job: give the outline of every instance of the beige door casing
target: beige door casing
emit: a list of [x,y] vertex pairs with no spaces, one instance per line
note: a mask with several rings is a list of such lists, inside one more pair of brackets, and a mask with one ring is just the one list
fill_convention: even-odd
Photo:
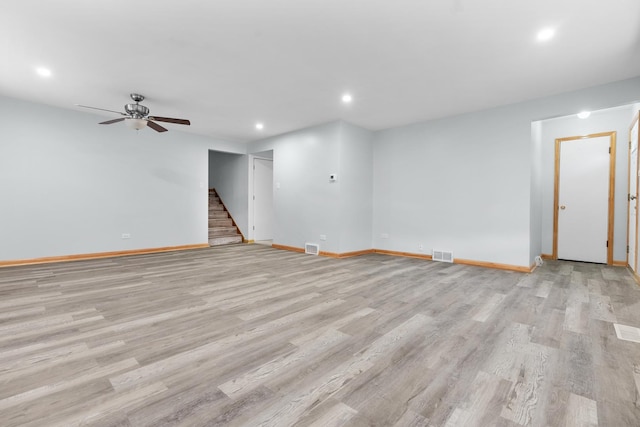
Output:
[[552,259],[558,259],[558,233],[560,202],[559,204],[560,190],[561,145],[561,144],[572,141],[576,141],[593,138],[609,137],[610,142],[609,163],[608,202],[607,237],[606,258],[606,263],[613,266],[613,251],[614,243],[613,239],[614,223],[615,174],[616,133],[616,131],[591,134],[582,136],[574,136],[555,139],[555,163],[554,186],[554,205],[553,228],[553,248]]

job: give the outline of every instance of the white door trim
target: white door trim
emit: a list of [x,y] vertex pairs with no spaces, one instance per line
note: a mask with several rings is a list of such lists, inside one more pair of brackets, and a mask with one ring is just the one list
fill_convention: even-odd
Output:
[[[637,274],[638,260],[638,196],[640,195],[638,186],[640,183],[638,171],[640,167],[640,112],[637,112],[632,121],[629,130],[629,155],[628,168],[629,174],[628,179],[627,238],[627,264],[635,274]],[[632,180],[635,184],[635,191],[631,194]],[[632,157],[635,161],[635,170],[632,171]],[[636,143],[635,149],[632,147],[634,138]],[[637,125],[637,129],[634,135],[634,129]],[[632,202],[631,198],[632,196],[636,198]],[[635,215],[632,215],[632,210],[635,210]],[[632,225],[632,218],[634,220]]]
[[[273,159],[253,158],[253,176],[254,180],[253,191],[253,205],[254,213],[253,217],[254,231],[254,241],[265,240],[273,240]],[[263,180],[255,180],[259,176],[262,178],[270,178]]]
[[[255,224],[254,211],[254,202],[253,198],[254,192],[254,159],[258,159],[267,160],[273,161],[275,159],[258,154],[249,154],[248,165],[248,220],[249,226],[248,235],[247,239],[250,244],[255,242],[254,228]],[[274,164],[275,167],[275,161]]]

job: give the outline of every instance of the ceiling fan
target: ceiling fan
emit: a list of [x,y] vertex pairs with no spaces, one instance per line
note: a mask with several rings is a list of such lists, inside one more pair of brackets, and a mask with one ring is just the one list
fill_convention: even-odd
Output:
[[126,104],[124,107],[125,112],[121,112],[100,108],[76,104],[80,107],[110,112],[122,115],[123,117],[102,122],[98,124],[111,124],[123,121],[130,127],[137,130],[141,129],[147,126],[158,132],[165,132],[167,129],[154,122],[157,121],[185,125],[190,125],[190,120],[182,119],[154,116],[149,116],[149,109],[145,106],[139,103],[146,98],[142,95],[133,93],[129,95],[135,103]]

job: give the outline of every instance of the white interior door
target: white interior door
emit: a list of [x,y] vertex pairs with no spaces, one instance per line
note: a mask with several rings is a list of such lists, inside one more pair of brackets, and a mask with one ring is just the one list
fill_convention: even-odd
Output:
[[561,259],[601,263],[607,263],[607,248],[609,213],[609,200],[610,136],[565,140],[559,140],[559,160],[557,204],[558,211],[557,222],[557,258]]
[[628,216],[629,225],[628,228],[628,264],[633,271],[637,273],[637,232],[638,228],[637,209],[638,185],[638,136],[639,128],[638,120],[635,120],[630,132],[629,163],[629,193]]
[[254,183],[253,187],[254,191],[254,199],[253,203],[254,209],[254,240],[257,241],[273,239],[273,160],[254,158],[254,172],[253,177]]

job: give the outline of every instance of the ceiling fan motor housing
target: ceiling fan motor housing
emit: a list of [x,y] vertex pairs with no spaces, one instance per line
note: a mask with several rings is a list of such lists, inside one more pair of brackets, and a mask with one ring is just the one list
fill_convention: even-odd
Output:
[[135,103],[137,104],[126,104],[124,107],[125,111],[130,115],[135,118],[142,118],[146,117],[149,113],[149,109],[145,106]]

